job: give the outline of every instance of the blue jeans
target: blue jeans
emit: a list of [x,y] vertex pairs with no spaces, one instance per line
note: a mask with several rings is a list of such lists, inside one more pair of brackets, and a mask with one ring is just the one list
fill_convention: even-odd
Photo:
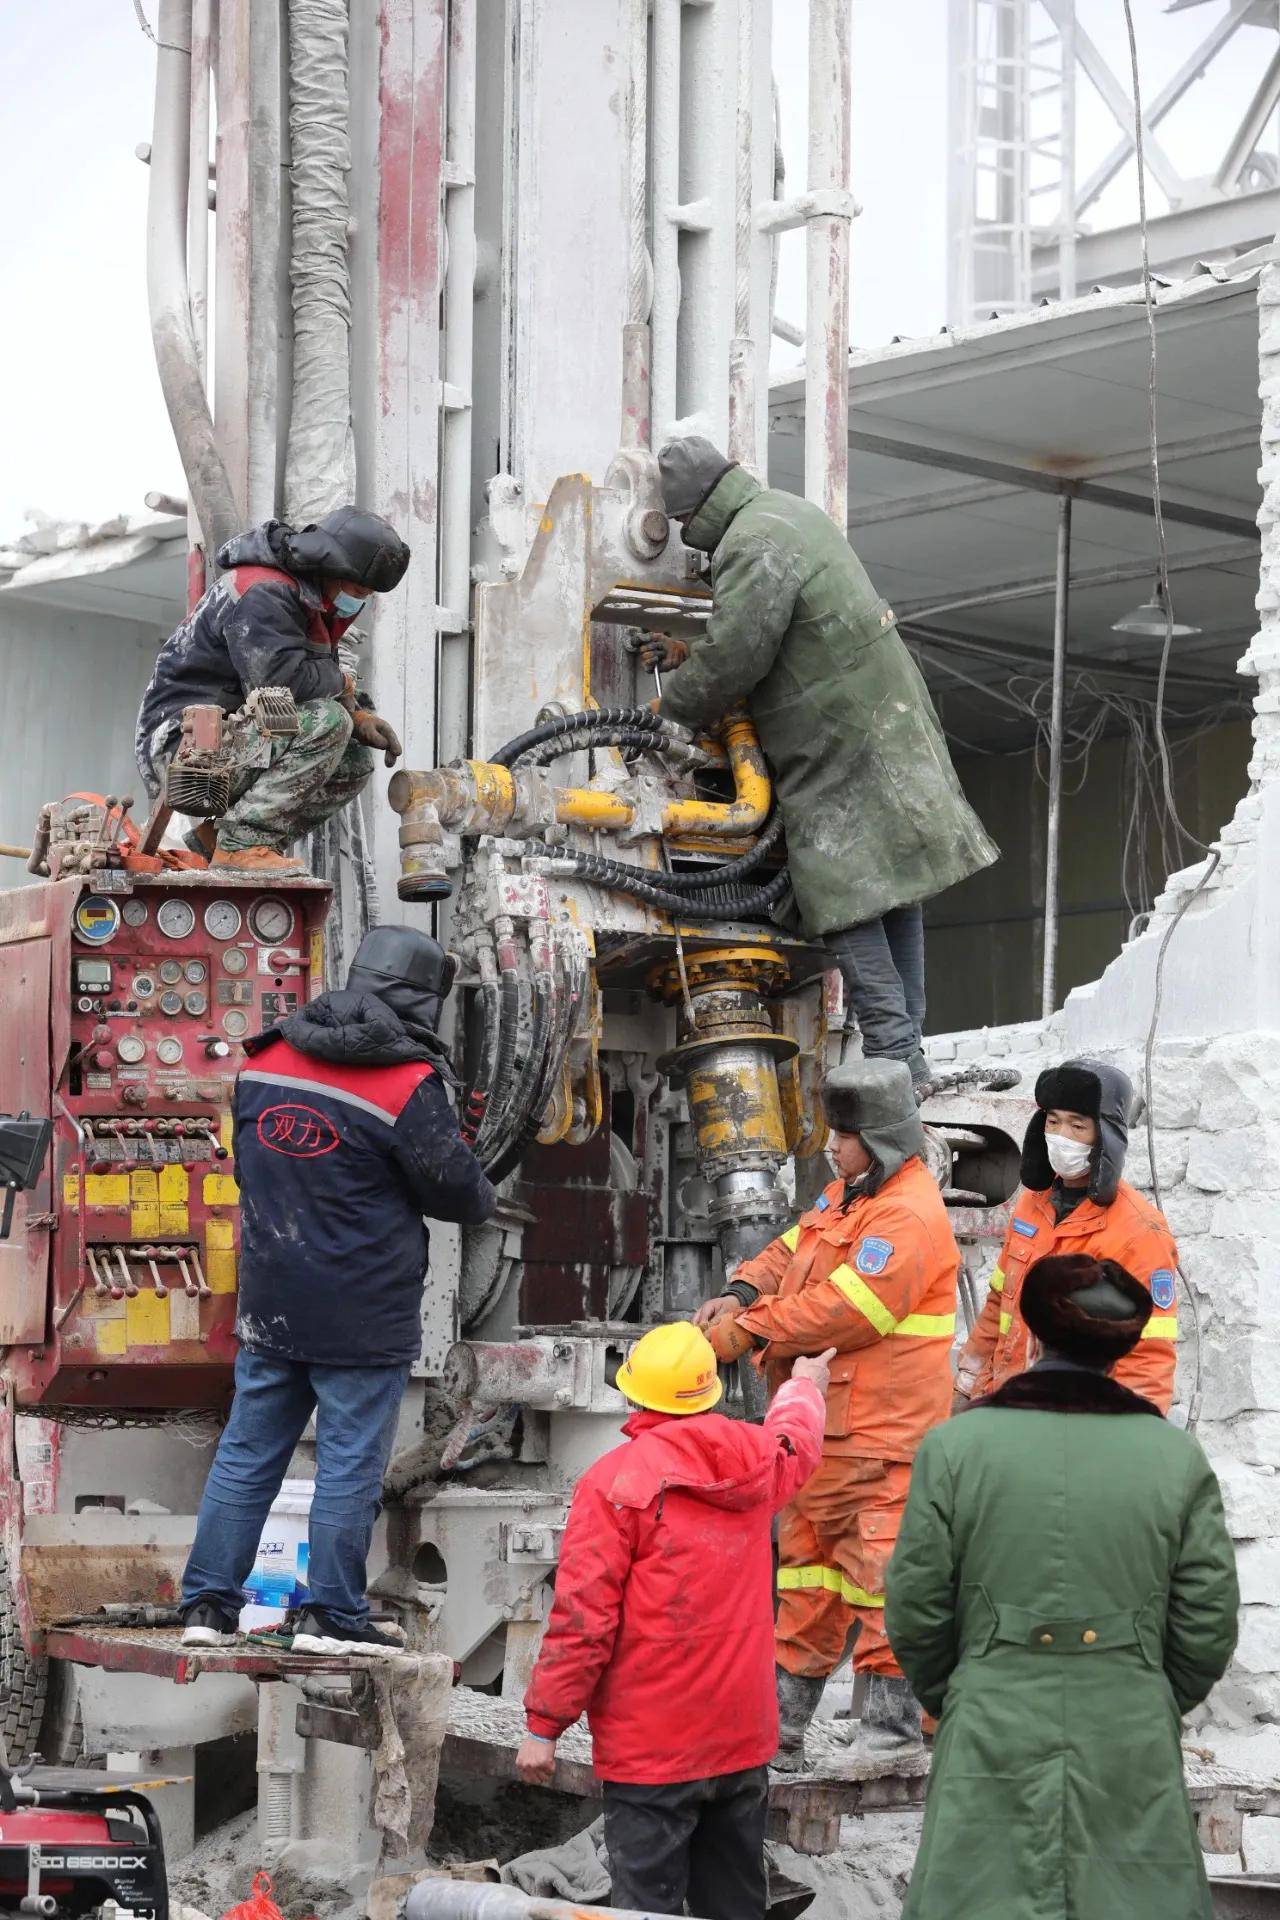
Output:
[[856,1015],[866,1057],[891,1057],[911,1063],[922,1055],[922,1037],[925,1008],[924,928],[921,905],[894,908],[875,921],[827,934],[823,942],[843,975],[848,999]]
[[341,1627],[356,1628],[367,1622],[366,1561],[409,1367],[341,1367],[308,1365],[241,1349],[236,1361],[234,1402],[202,1498],[194,1543],[183,1575],[182,1606],[210,1600],[234,1617],[244,1604],[244,1589],[268,1515],[311,1414],[316,1413],[316,1480],[309,1525],[309,1590],[312,1600]]

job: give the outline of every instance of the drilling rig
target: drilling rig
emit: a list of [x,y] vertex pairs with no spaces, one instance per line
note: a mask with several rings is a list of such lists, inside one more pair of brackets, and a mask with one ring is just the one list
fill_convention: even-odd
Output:
[[[705,433],[765,478],[771,336],[780,236],[800,229],[807,250],[805,491],[845,525],[849,231],[849,0],[788,0],[810,43],[805,186],[787,191],[771,68],[771,0],[377,0],[159,0],[147,274],[158,367],[190,491],[191,593],[202,591],[222,539],[266,518],[301,524],[348,498],[388,516],[411,547],[410,572],[368,622],[365,680],[406,744],[406,765],[315,852],[316,879],[243,892],[201,872],[130,873],[127,858],[70,863],[3,901],[0,954],[52,1046],[7,1072],[0,1107],[52,1117],[55,1155],[44,1186],[19,1203],[24,1330],[7,1334],[5,1527],[14,1673],[46,1673],[48,1658],[129,1667],[82,1626],[99,1609],[164,1601],[193,1522],[191,1449],[174,1478],[173,1413],[223,1405],[229,1392],[237,1209],[227,1121],[239,1039],[343,971],[369,911],[431,928],[458,956],[460,1119],[502,1195],[489,1226],[434,1233],[422,1351],[389,1477],[375,1588],[418,1644],[449,1652],[469,1683],[519,1694],[541,1637],[569,1490],[622,1423],[615,1367],[642,1327],[691,1312],[826,1179],[818,1085],[842,1008],[822,954],[787,927],[785,847],[768,768],[745,710],[698,738],[656,715],[638,648],[648,633],[698,635],[710,615],[709,587],[663,510],[654,449],[678,423]],[[936,1171],[975,1234],[995,1233],[1016,1177],[1015,1120],[944,1111]],[[128,1427],[73,1463],[59,1438],[85,1408]],[[106,846],[111,800],[86,824],[53,812],[77,846]],[[70,1606],[57,1578],[79,1536],[92,1543]],[[196,1739],[219,1727],[216,1709],[193,1708]],[[130,1512],[138,1487],[167,1517]],[[144,1669],[174,1673],[151,1642]]]

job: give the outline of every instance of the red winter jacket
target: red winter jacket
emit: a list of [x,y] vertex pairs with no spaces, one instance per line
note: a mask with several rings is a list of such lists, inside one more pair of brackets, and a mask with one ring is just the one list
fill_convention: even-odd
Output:
[[632,1443],[597,1460],[575,1487],[556,1577],[554,1606],[525,1702],[529,1732],[551,1740],[586,1712],[593,1739],[595,1772],[602,1780],[654,1785],[703,1779],[767,1764],[777,1750],[771,1520],[815,1470],[821,1454],[825,1403],[812,1383],[792,1380],[779,1391],[761,1428],[715,1415],[673,1417],[640,1410],[624,1425]]

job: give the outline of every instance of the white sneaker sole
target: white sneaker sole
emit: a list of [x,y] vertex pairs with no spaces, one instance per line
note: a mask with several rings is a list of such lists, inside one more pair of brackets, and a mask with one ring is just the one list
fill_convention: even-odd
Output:
[[326,1656],[351,1656],[360,1655],[376,1658],[387,1658],[403,1652],[404,1648],[400,1646],[378,1646],[367,1642],[347,1640],[338,1637],[307,1633],[294,1635],[291,1650],[296,1653]]
[[185,1647],[202,1648],[229,1648],[235,1645],[240,1637],[238,1631],[224,1634],[212,1628],[196,1626],[184,1628],[181,1645]]

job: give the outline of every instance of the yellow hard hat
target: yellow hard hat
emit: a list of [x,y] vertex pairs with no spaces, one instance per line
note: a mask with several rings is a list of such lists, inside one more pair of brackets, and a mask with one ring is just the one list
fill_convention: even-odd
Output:
[[624,1395],[642,1408],[674,1415],[687,1415],[705,1411],[717,1404],[723,1392],[714,1351],[704,1334],[691,1323],[682,1321],[654,1328],[637,1342],[619,1370],[616,1384]]

